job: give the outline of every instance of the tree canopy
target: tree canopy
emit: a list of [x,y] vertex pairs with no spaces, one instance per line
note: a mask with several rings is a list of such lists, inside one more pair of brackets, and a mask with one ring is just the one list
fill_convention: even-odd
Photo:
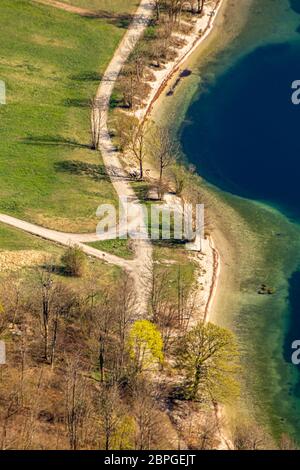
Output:
[[136,371],[140,372],[151,369],[155,366],[163,362],[163,341],[160,332],[154,324],[147,320],[137,320],[133,325],[129,334],[128,344],[131,357],[135,365]]
[[238,391],[236,376],[239,370],[237,345],[233,334],[227,330],[211,323],[199,322],[195,327],[188,332],[179,340],[176,350],[176,367],[182,372],[183,378],[183,383],[182,388],[185,398],[193,400],[221,402],[225,402],[237,395]]

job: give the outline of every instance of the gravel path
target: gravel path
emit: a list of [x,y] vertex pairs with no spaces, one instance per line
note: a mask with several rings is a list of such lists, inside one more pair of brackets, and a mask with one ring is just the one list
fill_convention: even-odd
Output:
[[[140,204],[128,180],[128,176],[124,171],[118,152],[111,140],[108,128],[108,116],[110,99],[117,79],[125,63],[147,26],[152,16],[154,7],[154,3],[149,0],[142,0],[133,20],[131,24],[107,68],[97,92],[96,98],[99,100],[101,111],[98,116],[98,124],[101,128],[101,135],[99,147],[104,163],[113,185],[119,197],[126,197],[137,206],[137,213]],[[133,274],[136,285],[136,290],[138,294],[139,311],[144,317],[147,313],[147,302],[148,294],[147,281],[152,268],[152,246],[149,240],[135,241],[135,249],[136,257],[133,263]],[[142,230],[146,230],[143,219],[137,217],[135,221],[128,219],[128,225],[137,224]],[[117,172],[117,176],[112,175]],[[113,167],[114,172],[110,171]]]
[[[154,4],[149,0],[142,0],[131,24],[113,57],[104,75],[97,92],[97,97],[101,102],[101,116],[98,120],[101,127],[101,136],[99,147],[105,165],[114,187],[119,197],[126,197],[135,204],[137,209],[136,213],[139,214],[139,208],[140,204],[130,184],[122,166],[118,153],[111,140],[107,124],[110,98],[117,79],[123,66],[148,24],[153,12]],[[147,306],[148,292],[147,281],[152,268],[152,248],[150,240],[135,240],[135,259],[130,261],[83,244],[100,239],[96,234],[71,234],[48,229],[4,214],[0,214],[0,222],[65,246],[74,245],[79,245],[86,254],[118,266],[128,272],[133,278],[137,295],[136,309],[138,314],[142,316],[147,316]],[[85,14],[89,11],[51,0],[35,0],[39,3],[52,5],[74,13]],[[133,218],[128,220],[128,227],[140,226],[141,230],[146,230],[143,218],[136,214]]]

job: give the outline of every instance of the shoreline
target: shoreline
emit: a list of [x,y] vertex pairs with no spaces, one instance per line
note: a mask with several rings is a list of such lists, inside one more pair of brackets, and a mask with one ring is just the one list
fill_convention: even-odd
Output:
[[[137,117],[143,120],[153,117],[160,119],[162,114],[168,109],[165,119],[175,108],[171,101],[165,96],[167,87],[172,85],[176,80],[179,72],[200,61],[202,56],[206,58],[212,52],[220,47],[220,41],[223,41],[223,31],[226,31],[225,38],[226,45],[230,43],[245,24],[252,0],[248,0],[241,10],[236,9],[237,2],[228,0],[220,0],[217,5],[216,12],[205,35],[189,40],[189,49],[180,55],[165,72],[164,76],[156,87],[156,91],[152,92],[148,104],[138,112]],[[221,305],[225,302],[227,309],[229,300],[223,297],[228,288],[234,292],[237,284],[235,264],[233,260],[237,261],[235,247],[231,245],[231,238],[221,226],[218,219],[219,209],[214,202],[214,208],[208,210],[216,222],[214,234],[206,238],[209,251],[204,256],[200,254],[195,258],[199,267],[199,274],[196,281],[198,284],[197,289],[199,293],[202,318],[207,322],[212,322],[231,329],[229,325],[224,322]],[[219,450],[229,450],[233,449],[231,434],[228,427],[232,420],[232,410],[226,406],[220,405],[215,408],[215,416],[218,424]],[[228,28],[228,18],[236,11],[235,23]],[[184,90],[186,86],[184,80],[180,80],[179,86]],[[205,275],[201,274],[201,266],[206,270]]]
[[[146,105],[138,110],[135,114],[141,122],[149,118],[157,102],[171,81],[180,69],[202,44],[206,43],[210,36],[215,30],[215,25],[216,21],[219,17],[220,12],[224,12],[228,4],[228,0],[220,0],[214,4],[214,9],[206,8],[204,17],[208,17],[207,24],[201,36],[195,31],[199,31],[201,23],[203,25],[203,18],[196,21],[193,32],[187,40],[187,44],[182,49],[178,57],[167,65],[160,77],[155,76],[155,81],[148,99]],[[219,283],[221,272],[221,256],[212,236],[210,234],[206,239],[206,251],[199,253],[194,257],[198,265],[200,274],[198,274],[196,281],[200,299],[198,306],[202,306],[201,311],[202,318],[204,322],[210,322],[214,304],[217,299],[219,290]],[[223,406],[216,405],[214,412],[217,424],[219,443],[218,450],[230,450],[234,447],[227,429],[227,424],[222,423],[223,418],[227,421],[226,416],[226,412]],[[205,274],[201,273],[204,267]]]
[[[193,37],[189,41],[189,49],[179,55],[174,61],[170,62],[168,69],[164,69],[164,75],[159,83],[156,83],[156,93],[152,92],[148,103],[142,109],[141,107],[136,115],[141,119],[145,120],[154,116],[154,120],[161,120],[161,113],[163,114],[166,108],[170,114],[170,106],[172,111],[173,104],[166,100],[164,93],[168,85],[171,85],[177,78],[176,74],[185,67],[193,66],[201,60],[202,52],[204,58],[212,52],[211,47],[213,43],[218,49],[220,38],[220,32],[226,31],[225,38],[226,46],[235,38],[237,33],[243,28],[249,13],[249,9],[254,0],[245,0],[245,4],[238,9],[239,3],[234,0],[220,0],[217,5],[215,14],[205,35],[195,38],[195,32]],[[234,249],[231,249],[230,243],[226,234],[220,224],[216,221],[215,233],[205,240],[210,248],[210,266],[208,270],[212,271],[209,286],[206,287],[207,291],[205,295],[204,317],[210,322],[213,316],[218,324],[219,317],[216,313],[219,304],[222,303],[222,294],[219,289],[221,277],[225,286],[234,285],[234,281],[235,273],[229,271],[228,267],[235,256]],[[228,27],[228,10],[230,13],[230,18],[235,15],[233,26]],[[180,81],[179,87],[185,88],[185,84],[184,79]],[[215,208],[211,211],[209,208],[209,214],[215,216]],[[167,118],[168,114],[162,117]],[[203,278],[199,281],[203,283]]]
[[[193,30],[190,35],[184,37],[186,44],[181,48],[178,56],[167,64],[164,69],[154,72],[155,80],[151,84],[151,91],[146,103],[135,112],[136,117],[142,122],[149,118],[158,100],[176,74],[184,64],[199,47],[201,45],[207,42],[211,35],[215,30],[215,24],[220,15],[226,8],[229,0],[216,0],[212,6],[204,6],[203,15],[195,22]],[[209,252],[204,252],[206,259],[205,268],[210,277],[203,281],[203,276],[200,277],[201,281],[201,285],[206,284],[206,292],[201,291],[201,295],[204,299],[203,318],[206,322],[210,320],[214,302],[217,298],[219,280],[221,272],[221,257],[211,235],[206,239]],[[201,35],[198,33],[201,29]],[[203,258],[200,262],[203,264]]]
[[[161,70],[152,72],[154,74],[155,78],[154,82],[150,83],[152,89],[146,103],[135,112],[135,115],[141,120],[145,120],[152,113],[154,105],[176,73],[178,72],[180,68],[197,49],[200,45],[206,41],[208,37],[214,30],[215,23],[222,8],[226,7],[228,0],[217,0],[213,8],[211,8],[204,6],[204,14],[195,22],[193,30],[190,35],[185,35],[184,39],[188,42],[180,49],[179,54],[173,61],[168,62],[165,68]],[[201,35],[198,34],[201,29],[207,16],[208,18],[204,31],[201,31]]]

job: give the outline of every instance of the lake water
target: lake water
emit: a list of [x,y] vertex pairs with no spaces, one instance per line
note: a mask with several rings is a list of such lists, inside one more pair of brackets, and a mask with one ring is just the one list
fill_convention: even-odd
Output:
[[[253,0],[247,23],[238,36],[223,51],[221,47],[204,65],[194,66],[193,73],[198,78],[190,83],[194,93],[188,95],[179,133],[183,151],[188,161],[195,164],[207,187],[236,213],[242,221],[238,236],[244,240],[244,251],[240,247],[239,272],[239,288],[232,302],[232,321],[241,345],[243,362],[247,373],[245,381],[256,410],[260,408],[260,418],[267,420],[277,438],[282,433],[289,433],[300,442],[300,369],[291,364],[291,342],[300,338],[300,265],[299,261],[300,221],[300,106],[293,106],[291,85],[294,80],[300,80],[300,0]],[[266,297],[257,295],[257,288],[262,281],[276,289],[275,295]],[[237,230],[228,224],[228,230],[234,232],[237,239]]]

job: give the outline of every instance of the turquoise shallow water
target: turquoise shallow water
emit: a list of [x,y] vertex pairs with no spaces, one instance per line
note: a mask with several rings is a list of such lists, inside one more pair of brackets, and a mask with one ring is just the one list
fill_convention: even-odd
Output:
[[[269,425],[275,437],[287,432],[300,442],[300,370],[291,363],[291,342],[300,337],[300,185],[298,181],[300,173],[300,106],[294,106],[291,101],[291,82],[300,79],[300,0],[253,0],[247,21],[236,38],[229,40],[231,24],[229,15],[224,26],[224,37],[211,48],[194,63],[191,78],[181,85],[166,108],[167,117],[174,115],[173,128],[178,130],[183,151],[187,160],[195,164],[204,181],[202,185],[215,215],[215,223],[225,233],[228,244],[231,248],[231,257],[226,256],[224,269],[232,282],[229,290],[224,275],[220,289],[223,301],[216,314],[220,322],[236,330],[241,348],[245,385],[242,399],[257,418]],[[257,295],[260,283],[276,288],[275,294],[270,296]]]

